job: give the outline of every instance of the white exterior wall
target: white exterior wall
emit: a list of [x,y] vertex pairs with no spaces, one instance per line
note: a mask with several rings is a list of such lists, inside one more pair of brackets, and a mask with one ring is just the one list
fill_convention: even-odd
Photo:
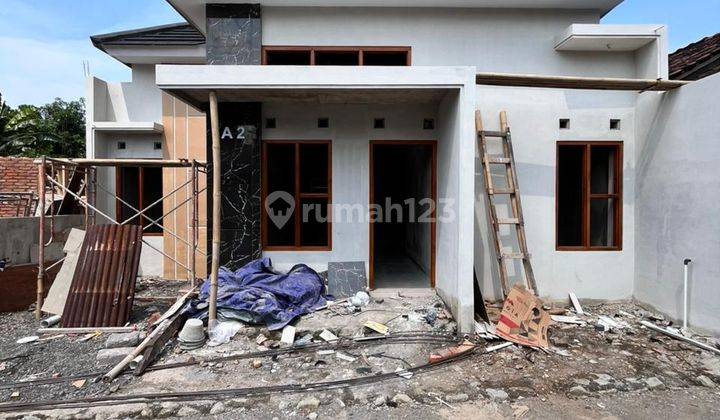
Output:
[[557,36],[561,34],[573,23],[599,23],[600,16],[596,12],[579,10],[533,10],[398,8],[285,8],[263,7],[262,45],[353,46],[412,46],[412,66],[475,66],[479,72],[493,72],[610,77],[639,77],[635,52],[563,52],[554,50]]
[[[90,76],[86,82],[87,113],[86,118],[86,155],[90,158],[163,158],[163,150],[154,150],[154,142],[163,140],[159,134],[118,133],[97,131],[93,127],[93,122],[161,122],[162,114],[161,92],[155,83],[155,65],[134,65],[132,71],[132,82],[110,83]],[[144,245],[141,253],[140,272],[146,276],[162,276],[163,255]],[[114,197],[98,188],[96,202],[99,210],[111,217],[116,218],[116,207]],[[111,193],[116,190],[115,168],[98,168],[96,181]],[[163,246],[162,237],[154,237],[146,236],[145,238],[161,251]],[[121,141],[126,143],[126,149],[120,151],[116,144]],[[109,223],[104,217],[97,215],[97,223]]]
[[[440,205],[438,215],[445,211],[450,215],[448,222],[437,222],[436,263],[436,288],[458,316],[463,318],[462,325],[468,330],[472,321],[472,283],[459,280],[463,278],[472,279],[472,249],[461,245],[472,241],[473,230],[460,228],[464,224],[471,226],[472,200],[461,200],[463,190],[466,198],[471,196],[473,179],[462,176],[463,167],[472,168],[472,154],[468,153],[474,146],[472,128],[467,122],[471,118],[473,107],[466,96],[474,95],[451,92],[438,104],[346,105],[330,104],[320,105],[263,103],[263,118],[276,118],[277,129],[263,129],[263,140],[332,140],[332,203],[338,206],[369,205],[369,148],[371,140],[437,140],[438,199],[449,202],[447,209]],[[299,263],[306,263],[318,271],[327,270],[327,263],[333,261],[364,261],[369,271],[369,224],[366,219],[359,219],[354,212],[352,220],[338,218],[332,222],[332,251],[265,251],[263,255],[272,258],[274,267],[286,270]],[[436,130],[422,130],[423,118],[436,118]],[[317,117],[330,117],[330,129],[317,129]],[[385,118],[386,129],[373,129],[373,118]]]
[[[415,105],[411,104],[393,105],[320,105],[263,103],[263,118],[273,117],[277,119],[277,129],[263,129],[263,140],[332,140],[332,203],[339,206],[361,204],[367,208],[369,197],[369,140],[439,140],[437,130],[422,130],[423,118],[437,118],[437,105]],[[332,220],[332,251],[279,251],[263,252],[271,258],[275,267],[286,270],[298,263],[305,263],[319,271],[326,270],[328,261],[364,261],[369,272],[369,225],[366,220],[359,220],[354,216],[352,221]],[[317,129],[318,117],[329,117],[330,129]],[[386,121],[386,129],[373,129],[373,119],[383,117]]]
[[644,93],[639,104],[638,145],[639,157],[637,187],[637,253],[635,297],[680,321],[683,316],[683,259],[691,258],[688,296],[689,326],[720,333],[720,290],[718,256],[720,252],[720,225],[717,221],[717,206],[720,195],[720,113],[717,106],[717,98],[720,91],[720,73],[666,94]]
[[[526,228],[528,246],[540,297],[566,300],[568,292],[575,292],[580,298],[621,299],[632,297],[634,271],[635,217],[634,213],[635,149],[634,111],[637,94],[630,92],[579,91],[548,89],[491,87],[479,86],[477,92],[477,105],[482,112],[485,130],[499,130],[499,111],[506,110],[511,131]],[[622,251],[556,251],[555,240],[556,225],[555,215],[556,143],[560,141],[623,141],[623,230]],[[476,198],[475,221],[477,233],[475,243],[475,265],[479,278],[483,279],[483,297],[500,298],[502,294],[485,202],[485,193],[480,156],[477,154],[475,168],[475,190]],[[621,119],[621,130],[609,130],[611,117]],[[559,118],[570,118],[570,130],[559,130]],[[502,231],[507,242],[509,227]]]

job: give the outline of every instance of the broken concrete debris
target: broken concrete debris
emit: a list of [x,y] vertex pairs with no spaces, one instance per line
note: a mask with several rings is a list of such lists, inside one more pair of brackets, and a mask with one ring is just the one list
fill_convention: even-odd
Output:
[[133,352],[134,347],[118,347],[116,348],[110,348],[102,349],[98,352],[96,357],[98,365],[114,365],[121,362],[127,356]]
[[554,322],[570,324],[584,325],[586,322],[576,316],[551,315],[550,317]]
[[325,329],[320,334],[320,338],[321,338],[327,342],[333,342],[338,340],[339,338],[329,330]]
[[112,348],[133,347],[138,345],[144,338],[144,334],[138,331],[134,331],[127,333],[114,333],[109,335],[105,343],[105,348]]
[[288,325],[283,328],[281,339],[281,342],[288,345],[292,345],[295,341],[296,328],[294,326]]
[[[265,327],[240,321],[223,321],[219,325],[233,322],[240,326],[238,333],[216,349],[207,346],[191,355],[177,351],[180,343],[171,339],[161,358],[172,364],[187,360],[202,359],[202,364],[183,366],[198,377],[207,377],[228,389],[240,374],[249,381],[268,382],[277,381],[280,375],[299,386],[326,381],[351,380],[389,374],[402,380],[379,382],[369,390],[348,385],[352,391],[325,396],[319,394],[294,397],[284,405],[278,417],[301,414],[305,418],[333,416],[346,405],[363,404],[373,410],[386,410],[401,406],[427,405],[460,409],[467,400],[486,399],[500,407],[510,407],[509,401],[513,402],[511,415],[517,418],[527,415],[527,406],[516,406],[515,401],[541,395],[556,386],[563,396],[586,398],[614,393],[674,388],[684,379],[666,375],[662,369],[652,369],[653,377],[629,378],[637,372],[618,373],[614,368],[572,379],[570,385],[556,380],[554,370],[562,370],[565,363],[580,372],[584,366],[597,370],[618,361],[618,357],[632,358],[645,357],[640,346],[627,343],[632,340],[641,341],[654,351],[669,345],[673,341],[660,335],[657,342],[648,341],[648,334],[631,335],[632,328],[613,328],[618,333],[600,334],[593,330],[596,319],[612,325],[604,317],[621,326],[647,317],[626,306],[626,310],[606,310],[590,305],[593,316],[577,314],[570,309],[564,313],[554,306],[556,324],[548,327],[548,338],[553,347],[546,353],[518,346],[509,341],[498,341],[494,324],[477,321],[474,338],[458,345],[434,343],[403,347],[390,344],[403,335],[411,336],[416,328],[436,334],[454,332],[454,322],[444,309],[433,302],[420,305],[411,297],[400,299],[370,300],[357,316],[339,316],[331,310],[304,315],[281,330],[270,331]],[[210,401],[202,405],[192,402],[182,402],[163,408],[163,415],[201,416],[265,406],[267,400],[246,396],[246,402],[236,406],[228,399],[224,402]],[[438,376],[454,378],[450,383],[463,383],[462,387],[448,388],[447,384],[434,385],[434,380],[418,380],[419,375],[414,368],[432,359],[442,361],[464,353],[463,348],[476,353],[437,371]],[[140,387],[158,381],[161,370],[133,380],[128,386],[125,378],[114,382],[113,393],[121,386],[125,394],[143,391]],[[135,344],[145,331],[135,331],[130,334],[110,335],[107,340],[96,340],[98,346],[127,342]],[[690,377],[693,386],[714,387],[715,375],[699,371]],[[97,385],[89,381],[79,388],[66,381],[72,392],[87,396],[97,391]],[[170,391],[184,391],[186,378],[173,376],[168,385]],[[137,410],[151,417],[160,415],[160,403],[151,403]],[[317,398],[318,407],[297,408],[301,398]],[[221,359],[227,355],[248,355],[241,363]],[[385,328],[366,328],[369,320]],[[659,356],[674,360],[674,352],[666,352]],[[490,318],[495,322],[502,312],[497,309]],[[274,410],[278,407],[277,399],[270,394]],[[75,343],[79,337],[71,337],[63,342]],[[231,415],[250,416],[248,412]],[[413,313],[412,319],[401,315]],[[297,349],[309,346],[303,353]],[[442,389],[439,395],[430,391]]]

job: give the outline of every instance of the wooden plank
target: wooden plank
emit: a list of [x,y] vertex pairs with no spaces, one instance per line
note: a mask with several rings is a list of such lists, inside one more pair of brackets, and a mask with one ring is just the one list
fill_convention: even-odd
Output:
[[511,163],[509,158],[501,157],[503,158],[497,157],[486,157],[486,159],[487,163],[492,164],[507,164]]
[[519,224],[520,222],[518,218],[508,218],[504,219],[499,219],[497,220],[497,224],[501,225],[505,224],[510,225]]
[[[142,359],[135,369],[133,373],[136,377],[142,375],[147,368],[158,356],[162,351],[167,343],[179,330],[182,325],[185,318],[179,311],[170,318],[170,321],[166,328],[148,342],[147,346],[144,350]],[[181,300],[185,303],[185,298]]]

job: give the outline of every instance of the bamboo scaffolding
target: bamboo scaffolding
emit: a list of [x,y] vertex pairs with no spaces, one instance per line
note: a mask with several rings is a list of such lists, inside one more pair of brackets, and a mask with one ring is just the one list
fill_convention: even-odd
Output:
[[[191,248],[192,256],[190,266],[184,264],[174,257],[169,255],[144,239],[142,243],[187,270],[190,282],[194,285],[196,281],[195,257],[199,253],[207,258],[207,254],[198,249],[197,232],[197,221],[198,197],[206,188],[198,189],[198,173],[206,173],[206,163],[201,161],[137,159],[63,159],[43,157],[35,160],[38,167],[39,216],[40,222],[39,237],[38,258],[37,296],[35,315],[38,320],[42,317],[42,308],[44,297],[44,278],[47,270],[61,263],[64,258],[45,268],[44,261],[45,249],[53,240],[46,241],[44,225],[48,215],[52,226],[55,211],[46,216],[45,195],[46,188],[51,187],[54,195],[55,188],[67,195],[74,197],[84,208],[85,220],[85,227],[95,225],[97,213],[115,225],[127,224],[138,217],[146,219],[152,222],[142,230],[154,225],[160,227],[162,231],[182,241]],[[173,190],[142,210],[133,207],[116,194],[112,193],[97,183],[97,167],[144,167],[191,168],[191,179]],[[187,241],[158,222],[189,202],[193,215],[193,224],[190,235],[192,240]],[[133,210],[134,214],[126,220],[119,222],[95,206],[97,187]],[[64,182],[59,182],[54,178],[56,165],[64,170],[68,167],[85,167],[85,198],[67,188]],[[144,213],[151,207],[160,203],[188,185],[192,186],[192,195],[155,220]],[[50,176],[46,173],[48,165],[53,166]]]

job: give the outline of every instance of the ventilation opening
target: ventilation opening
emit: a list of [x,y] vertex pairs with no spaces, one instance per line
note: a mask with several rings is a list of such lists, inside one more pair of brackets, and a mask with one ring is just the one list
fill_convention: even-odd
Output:
[[359,65],[359,51],[315,51],[315,65],[322,65],[349,66],[355,66]]
[[309,51],[266,51],[266,65],[311,65],[311,52]]
[[621,120],[619,119],[611,119],[610,122],[610,129],[613,130],[620,130],[621,124]]
[[435,128],[435,120],[430,118],[427,118],[423,120],[423,129],[426,130],[434,130]]
[[318,128],[329,128],[329,118],[318,118],[318,120],[317,124]]
[[124,141],[121,141],[117,142],[117,149],[120,150],[125,150],[126,148],[126,143]]
[[408,66],[408,51],[363,51],[363,65],[368,66]]
[[162,150],[162,142],[154,142],[154,150]]
[[383,118],[378,118],[374,119],[374,128],[377,129],[384,129],[385,127],[385,119]]
[[569,129],[570,127],[570,119],[560,119],[559,122],[559,128],[562,129]]
[[276,119],[274,118],[267,118],[265,121],[265,128],[272,129],[276,128]]

